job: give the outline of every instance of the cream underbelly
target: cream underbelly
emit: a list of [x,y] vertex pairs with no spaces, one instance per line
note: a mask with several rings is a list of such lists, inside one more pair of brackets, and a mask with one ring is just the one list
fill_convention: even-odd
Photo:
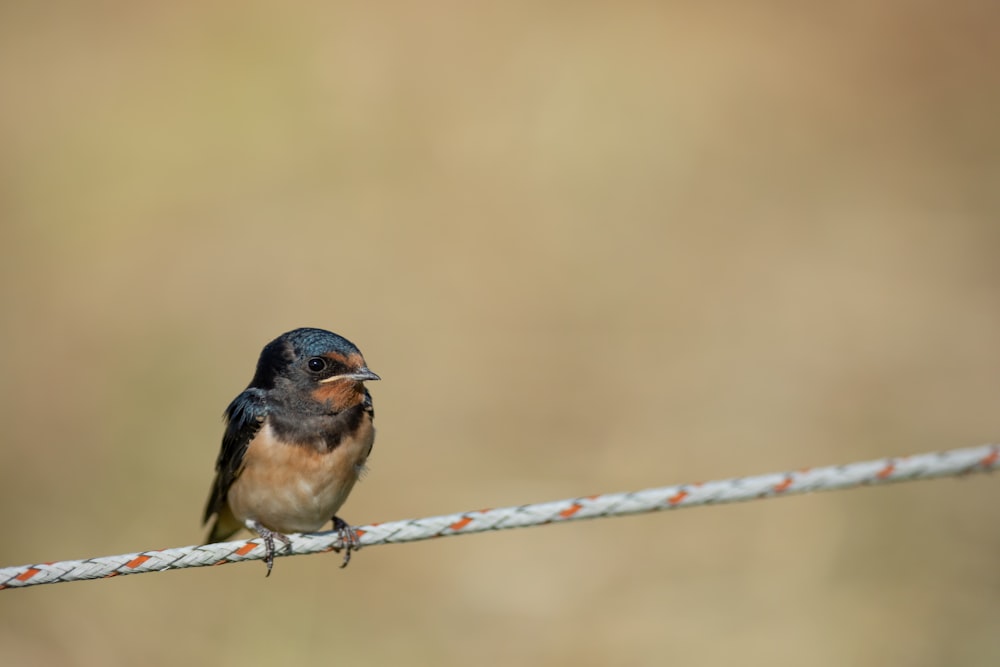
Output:
[[228,492],[228,503],[236,519],[241,523],[249,519],[256,520],[269,529],[284,533],[317,531],[330,521],[345,501],[365,464],[374,436],[372,425],[368,421],[355,438],[345,438],[332,451],[322,452],[314,447],[285,443],[278,440],[268,424],[264,425],[250,444],[244,459],[244,467]]

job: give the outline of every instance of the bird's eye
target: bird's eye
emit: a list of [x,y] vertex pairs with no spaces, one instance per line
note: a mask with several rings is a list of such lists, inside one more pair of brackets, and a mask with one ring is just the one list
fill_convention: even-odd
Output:
[[325,359],[316,357],[309,359],[307,364],[310,371],[315,372],[321,372],[327,367],[327,363]]

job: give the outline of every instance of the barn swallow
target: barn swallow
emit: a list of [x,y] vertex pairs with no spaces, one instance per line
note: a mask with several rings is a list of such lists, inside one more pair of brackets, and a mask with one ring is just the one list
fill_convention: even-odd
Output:
[[335,333],[315,328],[301,328],[283,334],[264,347],[249,386],[231,402],[225,412],[226,427],[216,465],[216,475],[205,510],[204,523],[215,517],[207,541],[220,542],[244,527],[264,538],[267,577],[273,565],[276,538],[289,546],[286,533],[315,532],[330,520],[345,550],[342,568],[348,564],[352,549],[358,549],[358,537],[349,524],[336,515],[365,468],[374,441],[373,402],[364,382],[381,378],[370,370],[356,345]]

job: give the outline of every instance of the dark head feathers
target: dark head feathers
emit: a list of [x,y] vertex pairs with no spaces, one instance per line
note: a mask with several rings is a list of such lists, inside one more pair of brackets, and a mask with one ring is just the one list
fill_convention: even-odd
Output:
[[275,377],[281,374],[299,358],[319,356],[332,352],[337,353],[346,358],[355,355],[360,356],[360,352],[356,346],[345,338],[329,331],[316,328],[299,328],[283,334],[266,345],[260,354],[255,375],[249,386],[264,389],[273,389]]

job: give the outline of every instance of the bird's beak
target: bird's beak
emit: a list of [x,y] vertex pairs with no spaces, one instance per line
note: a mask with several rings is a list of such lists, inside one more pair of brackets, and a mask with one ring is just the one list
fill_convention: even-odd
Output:
[[354,373],[348,375],[347,377],[357,381],[377,381],[381,379],[380,377],[365,366]]
[[340,380],[352,380],[360,382],[367,381],[376,381],[381,379],[379,376],[366,367],[362,367],[361,369],[352,373],[337,375],[320,380],[320,383],[327,383]]

